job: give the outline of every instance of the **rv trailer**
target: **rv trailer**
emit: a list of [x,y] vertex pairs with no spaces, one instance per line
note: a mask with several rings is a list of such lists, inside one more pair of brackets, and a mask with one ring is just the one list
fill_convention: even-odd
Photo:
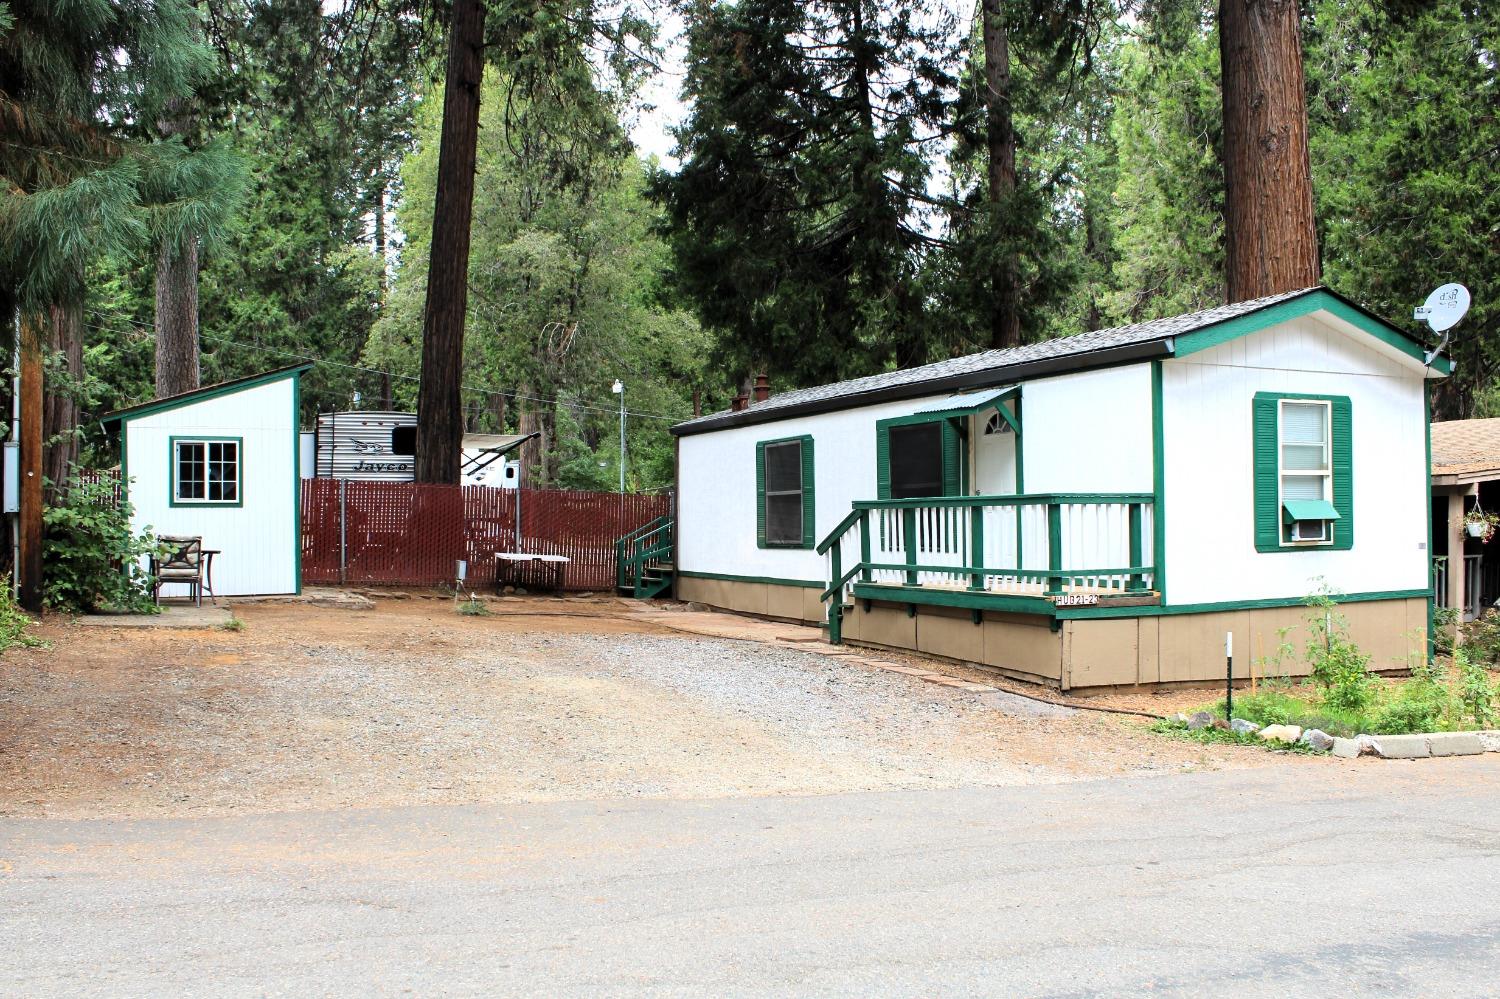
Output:
[[[410,413],[383,411],[349,411],[318,414],[313,439],[315,476],[363,481],[413,481],[415,472],[417,415]],[[536,434],[466,434],[462,442],[461,483],[466,486],[481,485],[502,488],[517,488],[520,478],[520,462],[505,459]]]

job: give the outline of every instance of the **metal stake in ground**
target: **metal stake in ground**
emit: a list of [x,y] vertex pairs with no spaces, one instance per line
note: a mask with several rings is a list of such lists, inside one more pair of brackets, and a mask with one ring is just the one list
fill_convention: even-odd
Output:
[[1233,716],[1232,706],[1233,694],[1233,653],[1232,632],[1226,632],[1225,648],[1226,656],[1226,721],[1232,720]]

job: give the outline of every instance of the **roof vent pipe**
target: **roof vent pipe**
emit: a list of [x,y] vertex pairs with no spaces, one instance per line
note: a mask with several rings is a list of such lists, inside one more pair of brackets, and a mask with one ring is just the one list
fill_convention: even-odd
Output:
[[742,393],[735,396],[732,401],[731,407],[731,411],[736,412],[744,410],[747,405],[747,397]]
[[753,392],[754,403],[758,404],[766,402],[770,397],[770,388],[768,375],[763,372],[756,375]]

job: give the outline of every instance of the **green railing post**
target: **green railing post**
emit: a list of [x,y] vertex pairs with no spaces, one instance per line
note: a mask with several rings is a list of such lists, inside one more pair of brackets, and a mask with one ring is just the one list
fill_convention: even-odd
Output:
[[868,583],[872,581],[872,573],[868,567],[872,560],[872,540],[870,534],[870,521],[869,510],[862,512],[859,521],[861,538],[860,553],[862,569],[861,578],[863,582]]
[[[903,540],[906,551],[906,563],[910,566],[916,566],[918,561],[917,512],[916,507],[908,507],[903,510]],[[914,587],[918,585],[918,575],[914,568],[908,570],[905,577],[906,585]]]
[[831,572],[830,589],[835,590],[831,595],[831,603],[829,609],[829,636],[831,644],[841,644],[841,618],[843,599],[841,580],[843,576],[841,560],[842,538],[830,548]]
[[[984,568],[984,544],[983,507],[976,505],[971,508],[970,547],[970,563],[974,568]],[[986,574],[981,572],[972,575],[970,585],[971,590],[985,590]]]
[[1062,564],[1062,538],[1061,503],[1047,503],[1048,541],[1049,546],[1047,586],[1045,591],[1047,595],[1057,595],[1063,593]]
[[[1129,506],[1129,564],[1133,569],[1142,565],[1142,537],[1143,525],[1142,504],[1132,502]],[[1144,580],[1142,574],[1135,572],[1130,575],[1127,590],[1139,591],[1144,589]]]

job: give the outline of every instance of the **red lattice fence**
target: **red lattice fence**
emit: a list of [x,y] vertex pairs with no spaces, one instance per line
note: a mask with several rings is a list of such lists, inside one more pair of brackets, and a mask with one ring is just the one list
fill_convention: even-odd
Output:
[[452,581],[456,559],[468,560],[470,584],[479,589],[494,579],[496,552],[519,552],[568,556],[563,588],[573,590],[608,590],[615,585],[615,540],[670,510],[670,497],[553,490],[524,490],[519,496],[522,519],[519,548],[515,537],[517,490],[312,478],[302,481],[302,562],[304,582],[431,585]]

